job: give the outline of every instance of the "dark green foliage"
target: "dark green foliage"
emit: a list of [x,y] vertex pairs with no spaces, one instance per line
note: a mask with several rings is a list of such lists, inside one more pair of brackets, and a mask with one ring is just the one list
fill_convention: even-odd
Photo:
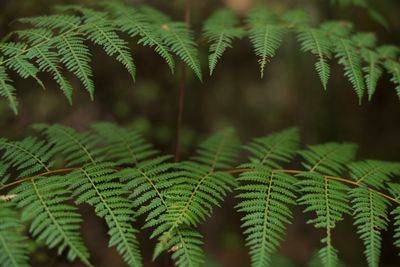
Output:
[[[76,207],[83,203],[91,205],[97,215],[105,220],[110,238],[109,245],[115,247],[129,266],[142,266],[142,261],[135,226],[138,215],[144,219],[142,227],[152,229],[152,237],[158,239],[154,252],[154,258],[165,252],[169,252],[176,266],[203,266],[205,262],[202,237],[196,228],[211,215],[214,207],[222,204],[227,194],[236,188],[238,201],[237,209],[243,216],[243,231],[249,248],[253,266],[274,266],[274,258],[285,235],[286,226],[292,221],[292,208],[298,204],[306,206],[305,210],[316,214],[309,222],[319,229],[324,229],[323,248],[319,250],[316,266],[340,266],[338,251],[333,247],[334,228],[352,208],[358,234],[365,245],[365,255],[369,266],[377,266],[379,262],[382,231],[388,230],[390,213],[394,216],[395,235],[395,245],[400,247],[399,222],[400,186],[391,179],[400,174],[400,164],[373,160],[354,162],[355,145],[330,143],[314,146],[300,152],[305,170],[288,170],[283,166],[292,161],[298,149],[299,135],[297,129],[290,129],[268,136],[256,139],[244,147],[250,154],[248,163],[239,165],[239,170],[232,169],[238,152],[238,142],[233,132],[229,130],[213,136],[200,145],[195,156],[189,160],[173,164],[168,156],[161,155],[134,130],[107,123],[95,123],[88,131],[79,133],[72,129],[61,125],[39,125],[35,126],[47,139],[31,137],[15,142],[0,139],[1,158],[0,173],[4,178],[0,188],[2,192],[14,183],[15,187],[0,197],[0,213],[5,208],[6,216],[12,223],[3,228],[0,219],[0,236],[11,237],[6,249],[15,250],[14,259],[10,259],[9,253],[0,244],[0,260],[9,262],[16,261],[26,262],[27,249],[25,245],[13,244],[12,240],[24,240],[19,230],[21,223],[15,214],[9,211],[11,207],[22,210],[22,221],[29,226],[29,232],[34,239],[66,255],[69,260],[79,259],[90,267],[89,254],[82,240],[80,231],[81,217]],[[348,169],[350,179],[339,177]],[[390,195],[376,190],[384,190],[390,187]],[[11,200],[15,205],[7,206],[4,200]],[[238,180],[233,177],[234,172],[240,173]],[[390,203],[397,204],[392,210]]]
[[13,204],[9,203],[0,202],[0,266],[21,267],[25,267],[29,266],[28,259],[27,238],[23,235],[22,230],[23,225],[20,220],[19,216],[15,210],[15,206]]
[[297,149],[299,140],[299,135],[297,129],[291,129],[278,133],[265,138],[260,138],[246,146],[246,150],[251,152],[250,163],[244,164],[239,167],[244,168],[248,168],[250,171],[242,173],[239,178],[241,185],[237,188],[240,192],[237,196],[241,202],[237,205],[238,211],[245,213],[244,214],[242,227],[247,229],[243,232],[247,235],[246,242],[250,249],[250,253],[252,261],[252,266],[272,266],[271,261],[279,246],[284,237],[286,224],[290,222],[292,215],[289,205],[295,204],[296,178],[290,175],[279,171],[281,162],[286,163],[292,159]]
[[[121,31],[135,40],[137,44],[153,48],[167,63],[173,73],[175,66],[174,54],[191,68],[198,78],[202,81],[202,70],[195,33],[185,22],[173,21],[169,16],[153,8],[146,6],[135,7],[115,2],[108,2],[89,8],[74,5],[57,7],[58,14],[19,19],[28,27],[11,34],[11,41],[0,42],[0,96],[6,98],[14,113],[18,113],[18,105],[12,80],[9,75],[10,70],[23,79],[34,79],[39,86],[45,88],[38,75],[42,71],[51,75],[70,102],[72,102],[73,89],[71,84],[65,77],[64,68],[72,73],[80,80],[92,99],[94,95],[94,85],[91,64],[92,53],[89,49],[89,41],[101,47],[107,55],[114,58],[121,64],[135,80],[136,69],[131,52],[131,43],[122,38]],[[378,81],[384,70],[389,73],[399,96],[400,94],[400,65],[398,61],[399,47],[387,45],[378,48],[375,35],[371,33],[354,33],[350,23],[345,22],[329,21],[313,26],[307,14],[301,10],[289,10],[283,14],[275,12],[269,8],[261,6],[249,13],[247,17],[242,23],[232,11],[225,9],[213,12],[203,25],[203,38],[210,44],[208,62],[211,75],[227,49],[232,47],[234,40],[243,37],[249,38],[260,65],[261,76],[265,74],[267,62],[273,58],[287,33],[293,32],[297,35],[301,50],[314,54],[317,58],[315,66],[324,89],[327,89],[330,72],[329,61],[335,57],[344,68],[344,74],[349,80],[360,100],[367,92],[369,101],[375,92]],[[377,11],[372,11],[369,5],[361,5],[377,15]]]

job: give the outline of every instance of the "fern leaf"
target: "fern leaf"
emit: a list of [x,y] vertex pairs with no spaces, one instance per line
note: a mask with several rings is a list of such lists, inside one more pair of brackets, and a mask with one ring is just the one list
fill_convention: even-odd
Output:
[[384,65],[386,69],[392,76],[391,80],[396,86],[396,90],[397,94],[399,97],[400,99],[400,63],[398,63],[392,60],[387,60],[384,64]]
[[61,61],[69,71],[73,72],[81,81],[86,89],[89,93],[92,101],[94,97],[94,86],[92,78],[92,71],[90,65],[90,53],[88,48],[84,43],[84,38],[79,36],[74,36],[72,35],[68,36],[62,35],[55,45],[59,51],[61,57]]
[[109,246],[115,246],[126,262],[130,266],[142,266],[142,262],[138,246],[138,242],[136,237],[137,231],[131,225],[135,216],[131,208],[132,204],[123,196],[128,192],[123,189],[121,183],[116,182],[119,178],[115,170],[110,169],[111,163],[103,163],[82,168],[68,175],[67,179],[69,183],[77,204],[87,203],[95,207],[97,215],[105,219],[109,228],[109,232],[110,237]]
[[8,170],[9,166],[9,164],[7,164],[4,162],[0,161],[0,186],[4,185],[10,179],[10,175]]
[[[394,229],[395,233],[393,237],[394,239],[394,245],[398,248],[400,249],[400,205],[394,209],[391,213],[394,217]],[[400,201],[400,184],[398,183],[388,183],[390,193],[391,193],[392,198],[396,200],[396,201]]]
[[339,60],[339,64],[344,65],[345,75],[351,83],[355,91],[358,96],[360,104],[365,90],[365,86],[363,78],[361,63],[361,57],[359,53],[355,49],[354,45],[351,40],[341,38],[337,40],[336,49],[335,47],[336,56]]
[[64,203],[72,200],[69,197],[65,196],[67,184],[64,177],[50,176],[52,177],[40,177],[35,180],[33,179],[20,185],[10,192],[16,195],[15,200],[19,208],[23,208],[22,216],[23,220],[32,220],[30,231],[37,240],[45,242],[49,248],[57,247],[59,256],[67,249],[67,258],[72,261],[79,257],[86,266],[92,266],[89,260],[89,254],[81,238],[80,230],[81,216],[77,212],[77,208],[73,206]]
[[259,57],[260,71],[262,77],[264,76],[265,68],[267,61],[275,55],[276,51],[279,47],[286,32],[285,28],[277,24],[273,16],[267,11],[263,9],[259,9],[250,13],[248,18],[248,22],[250,26],[249,35],[250,40],[254,48],[256,56]]
[[60,60],[58,56],[55,52],[51,51],[51,47],[47,45],[42,45],[34,48],[31,52],[35,58],[40,70],[52,74],[54,79],[60,87],[64,94],[67,98],[70,104],[72,103],[72,92],[73,90],[71,85],[68,80],[64,76],[59,65]]
[[365,253],[369,266],[378,267],[381,249],[381,231],[387,230],[388,218],[388,209],[389,203],[387,199],[377,193],[362,187],[351,190],[351,194],[355,220],[355,224],[358,229],[358,234],[364,242],[365,248],[364,255]]
[[89,163],[92,164],[96,164],[102,158],[101,155],[102,152],[97,146],[98,139],[90,133],[78,133],[72,129],[64,126],[58,125],[52,125],[38,124],[33,127],[37,130],[47,135],[50,144],[54,146],[54,150],[56,153],[60,152],[65,156],[66,166],[70,166],[81,165]]
[[[168,204],[168,209],[166,213],[161,216],[152,235],[154,237],[159,236],[160,241],[158,242],[159,251],[170,249],[183,243],[176,244],[174,237],[182,227],[194,226],[211,214],[213,205],[218,205],[223,199],[227,192],[232,190],[236,183],[231,175],[216,170],[229,167],[235,157],[237,149],[237,142],[235,137],[231,131],[227,131],[222,134],[213,136],[204,142],[200,147],[196,156],[190,161],[180,163],[177,167],[180,176],[174,180],[178,183],[170,190],[168,190],[165,197]],[[192,241],[195,243],[200,241]],[[197,260],[202,262],[202,259]]]
[[35,138],[30,137],[21,141],[15,142],[10,142],[4,139],[0,139],[0,149],[5,151],[2,155],[2,159],[15,168],[19,171],[17,178],[21,178],[40,173],[41,172],[48,172],[53,164],[50,158],[54,155],[54,151],[50,147],[50,146],[43,141],[40,141]]
[[74,207],[63,203],[71,199],[65,195],[65,179],[53,176],[49,177],[41,177],[40,172],[49,172],[52,164],[51,158],[54,154],[49,145],[37,140],[33,138],[27,138],[19,142],[8,142],[3,139],[0,142],[0,149],[5,150],[1,158],[15,168],[18,172],[19,178],[34,174],[40,177],[31,177],[33,178],[21,184],[9,193],[16,195],[15,200],[19,208],[23,208],[22,220],[32,220],[30,231],[34,237],[40,241],[44,241],[49,248],[57,247],[59,255],[68,248],[68,259],[71,261],[78,257],[88,266],[92,266],[88,260],[89,256],[88,252],[84,245],[79,233],[80,216]]
[[[17,100],[15,96],[15,89],[10,83],[12,82],[7,73],[4,67],[0,66],[0,96],[7,98],[10,107],[17,116],[18,112],[18,104]],[[2,58],[0,58],[1,62]]]
[[21,267],[29,267],[28,259],[27,250],[28,252],[27,243],[27,238],[20,231],[23,226],[21,222],[13,204],[0,201],[0,266]]
[[111,12],[115,17],[115,23],[119,29],[126,33],[132,37],[139,36],[138,44],[145,46],[154,47],[155,51],[165,60],[173,74],[175,66],[174,60],[168,48],[164,43],[159,33],[159,29],[149,21],[147,17],[140,12],[129,6],[116,3],[106,3],[105,5],[106,9],[111,11]]
[[330,69],[329,65],[327,61],[331,56],[332,45],[329,39],[321,30],[309,28],[301,28],[298,32],[298,39],[301,45],[303,51],[310,52],[318,57],[318,61],[315,65],[318,74],[323,86],[326,91],[327,88],[328,80],[330,76]]
[[109,20],[106,13],[104,13],[84,8],[78,8],[84,15],[84,21],[85,25],[81,27],[80,31],[87,35],[87,38],[96,44],[102,46],[107,55],[111,56],[115,56],[117,60],[125,67],[131,76],[133,80],[135,80],[136,68],[126,42],[118,36],[115,29],[112,25],[112,21]]
[[78,28],[82,22],[80,17],[72,15],[58,14],[54,15],[40,16],[26,18],[22,18],[17,21],[24,23],[30,24],[38,28],[44,28],[52,30],[58,30],[62,33]]
[[247,150],[251,151],[250,163],[242,165],[241,168],[247,168],[251,170],[240,174],[239,181],[242,184],[237,188],[241,192],[238,196],[241,202],[237,205],[237,209],[245,214],[242,219],[245,230],[247,244],[250,248],[250,253],[252,261],[252,266],[270,266],[273,258],[283,238],[287,224],[292,217],[292,213],[287,205],[295,204],[295,196],[293,192],[296,190],[296,180],[293,176],[271,169],[280,167],[280,162],[288,162],[295,154],[299,140],[299,135],[297,129],[290,129],[267,137],[257,139],[247,146]]
[[0,45],[0,51],[6,56],[10,57],[10,60],[5,63],[7,67],[14,70],[18,75],[24,79],[31,78],[35,79],[38,84],[44,89],[45,89],[43,82],[37,77],[38,69],[34,65],[29,62],[29,58],[22,56],[23,51],[25,51],[26,47],[24,44],[18,43],[4,43]]
[[162,25],[160,32],[162,38],[166,45],[168,45],[173,53],[174,53],[193,70],[197,77],[202,81],[202,72],[197,49],[197,45],[194,40],[192,31],[188,28],[186,24],[181,22],[169,22]]
[[154,149],[152,145],[148,144],[140,134],[134,130],[122,128],[110,123],[97,123],[92,125],[99,137],[99,142],[103,140],[103,148],[105,152],[101,153],[106,155],[107,160],[112,161],[119,165],[130,164],[136,165],[150,157],[155,156],[158,152]]
[[332,244],[332,231],[335,227],[337,223],[343,219],[343,214],[349,214],[350,210],[347,193],[349,189],[347,185],[335,180],[329,179],[323,175],[338,175],[344,169],[344,165],[354,158],[355,150],[355,146],[348,144],[341,144],[329,143],[324,145],[314,146],[309,147],[309,150],[300,152],[301,156],[305,159],[303,165],[308,171],[298,175],[303,178],[298,184],[300,191],[304,194],[298,200],[299,203],[307,206],[305,212],[311,211],[316,213],[316,218],[307,221],[312,224],[317,228],[324,228],[326,233],[325,237],[321,241],[325,246],[317,252],[324,266],[338,266],[338,260],[337,251]]
[[351,163],[349,166],[350,172],[350,176],[356,181],[358,185],[362,185],[371,186],[377,189],[385,189],[385,183],[390,181],[391,177],[396,175],[400,175],[400,164],[398,163],[380,161],[372,160],[367,160],[367,161]]
[[227,49],[232,47],[232,41],[237,38],[240,38],[243,34],[243,29],[237,28],[238,20],[235,15],[231,10],[227,9],[223,9],[214,12],[204,23],[203,31],[204,37],[208,39],[208,42],[212,44],[209,49],[209,62],[210,74],[211,76],[219,60]]

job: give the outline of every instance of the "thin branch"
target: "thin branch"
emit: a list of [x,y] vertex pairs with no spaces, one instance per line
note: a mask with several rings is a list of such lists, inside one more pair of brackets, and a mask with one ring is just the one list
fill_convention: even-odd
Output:
[[[52,170],[48,172],[44,172],[33,176],[26,177],[4,185],[0,187],[0,191],[19,184],[29,180],[38,178],[40,177],[63,173],[68,173],[84,167],[83,165],[79,167],[63,168],[62,169]],[[327,179],[334,180],[356,187],[360,187],[363,186],[352,180],[347,178],[340,177],[334,176],[324,175],[323,177]],[[392,197],[384,193],[374,189],[368,187],[368,190],[372,191],[393,202],[400,206],[400,199]],[[290,174],[300,174],[306,172],[302,170],[288,169],[274,169],[273,172],[282,172]],[[223,171],[226,173],[231,174],[238,174],[254,170],[253,169],[245,168],[241,169],[235,169]],[[118,166],[110,168],[117,170],[122,170],[127,167]]]
[[[176,142],[175,153],[174,162],[178,162],[180,158],[181,144],[181,132],[183,115],[184,111],[185,91],[187,76],[187,70],[185,65],[182,61],[180,65],[181,73],[179,88],[179,101],[177,118],[176,133],[176,138],[175,142]],[[190,27],[191,13],[191,0],[186,0],[184,19],[186,24],[188,28]]]

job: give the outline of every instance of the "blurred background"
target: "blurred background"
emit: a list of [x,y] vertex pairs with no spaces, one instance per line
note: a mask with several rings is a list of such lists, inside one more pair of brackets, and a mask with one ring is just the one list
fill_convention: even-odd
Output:
[[[301,53],[293,35],[288,35],[278,53],[267,66],[265,78],[260,80],[257,60],[247,39],[236,41],[233,48],[227,51],[212,77],[207,76],[207,47],[204,43],[199,46],[205,78],[201,84],[191,73],[188,77],[182,135],[182,158],[188,157],[200,141],[222,128],[235,127],[243,142],[291,126],[299,126],[305,144],[314,144],[330,141],[340,141],[354,142],[360,145],[359,157],[386,160],[400,161],[400,103],[389,76],[384,75],[379,83],[376,95],[370,103],[365,100],[361,106],[350,84],[343,76],[343,68],[332,61],[332,73],[327,92],[323,90],[314,67],[315,59],[312,55]],[[54,82],[44,77],[48,91],[44,92],[30,80],[15,79],[20,105],[20,114],[14,117],[5,100],[0,99],[0,136],[18,140],[32,133],[29,125],[40,122],[61,123],[83,131],[90,123],[101,120],[111,121],[124,125],[133,125],[139,130],[164,153],[173,154],[179,90],[179,71],[172,77],[166,64],[150,49],[131,45],[137,69],[137,81],[133,84],[127,72],[98,48],[94,48],[92,61],[96,90],[94,103],[74,77],[69,77],[74,86],[74,103],[71,107]],[[328,0],[192,0],[192,25],[199,37],[202,23],[212,11],[219,7],[228,6],[241,16],[256,4],[261,2],[276,10],[283,10],[293,7],[301,7],[308,11],[316,23],[329,19],[350,19],[358,31],[373,31],[377,33],[380,44],[388,43],[400,45],[400,1],[394,0],[370,1],[388,21],[388,29],[377,23],[363,8],[332,6]],[[249,266],[249,259],[240,230],[240,217],[234,213],[235,199],[230,195],[223,208],[215,208],[212,218],[200,227],[204,236],[208,261],[207,266],[225,266],[234,267]],[[309,215],[303,215],[301,210],[295,210],[295,221],[288,229],[280,254],[290,259],[294,266],[305,266],[320,246],[320,239],[323,233],[306,224]],[[0,0],[0,37],[21,26],[14,20],[21,17],[50,14],[54,5],[67,3],[92,4],[99,1],[81,0],[18,0]],[[103,222],[95,217],[90,207],[81,207],[86,219],[83,228],[85,240],[92,252],[93,262],[98,266],[125,266],[116,252],[107,248],[107,231]],[[334,243],[347,266],[365,266],[362,242],[357,238],[350,217],[337,226]],[[32,247],[35,251],[31,261],[34,266],[82,266],[78,263],[72,265],[56,255],[55,251]],[[184,0],[127,1],[133,4],[145,3],[160,9],[177,20],[183,20]],[[392,234],[387,233],[383,240],[382,266],[400,266],[400,259],[393,245]],[[140,237],[146,266],[166,266],[166,258],[151,263],[152,243],[148,241],[149,232],[144,231]],[[275,266],[283,266],[281,261]]]

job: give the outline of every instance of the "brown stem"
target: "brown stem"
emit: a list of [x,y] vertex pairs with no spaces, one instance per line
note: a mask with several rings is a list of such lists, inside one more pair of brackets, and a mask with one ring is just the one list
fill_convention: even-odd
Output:
[[[174,162],[178,162],[180,158],[181,144],[181,132],[183,115],[184,111],[185,91],[186,87],[187,71],[185,64],[182,61],[180,65],[181,71],[181,73],[179,89],[179,102],[177,118],[176,133],[176,138],[175,142],[176,142],[175,153]],[[188,28],[190,27],[191,13],[191,0],[186,0],[184,19],[186,24]]]

